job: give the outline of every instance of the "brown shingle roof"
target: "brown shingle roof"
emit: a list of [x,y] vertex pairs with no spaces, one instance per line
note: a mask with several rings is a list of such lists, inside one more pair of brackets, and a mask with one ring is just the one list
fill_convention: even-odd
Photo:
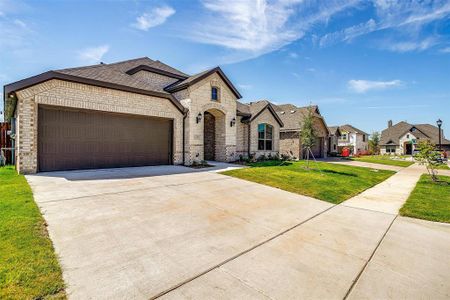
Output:
[[152,84],[148,82],[127,74],[128,71],[139,66],[146,66],[155,69],[175,74],[181,76],[187,76],[187,75],[173,68],[168,66],[161,62],[152,60],[146,57],[109,64],[101,64],[90,66],[57,70],[53,72],[69,75],[107,82],[131,87],[146,90],[156,91],[162,93],[168,93],[158,85],[160,84]]
[[[414,136],[420,140],[430,140],[432,143],[437,144],[439,143],[439,129],[435,126],[428,124],[410,124],[406,122],[402,121],[382,131],[380,141],[380,145],[399,145],[399,139],[404,135],[410,131]],[[443,133],[441,138],[442,144],[450,144],[450,141],[444,138]],[[414,127],[417,130],[412,131]]]
[[339,126],[328,126],[328,131],[329,131],[331,135],[336,135],[336,134],[340,135],[340,130]]
[[141,66],[145,66],[160,73],[169,77],[173,74],[178,77],[185,78],[187,75],[158,61],[154,61],[146,57],[135,59],[109,64],[101,64],[89,66],[50,71],[18,81],[4,86],[5,95],[4,100],[10,93],[53,79],[57,79],[76,82],[131,92],[165,98],[169,99],[180,111],[184,112],[185,108],[171,94],[164,90],[158,85],[147,82],[140,79],[127,73],[131,69]]
[[233,93],[238,99],[243,98],[239,92],[224,73],[219,66],[214,68],[207,70],[191,76],[183,80],[174,83],[166,87],[165,90],[169,92],[174,92],[182,90],[190,86],[212,74],[217,73],[227,85]]
[[284,123],[279,116],[276,111],[274,105],[270,102],[266,100],[258,100],[260,101],[256,101],[245,104],[238,101],[237,104],[237,109],[238,113],[249,115],[251,121],[252,120],[254,119],[267,108],[270,111],[281,127],[283,127]]
[[[308,112],[308,107],[298,107],[292,104],[284,104],[280,105],[276,105],[275,107],[279,116],[284,124],[283,131],[296,131],[301,129],[301,123],[304,119]],[[326,126],[322,116],[320,114],[317,106],[313,106],[314,116],[322,120]]]
[[365,134],[363,135],[367,135],[369,134],[351,125],[347,124],[346,124],[344,125],[339,126],[340,130],[343,131],[354,133]]

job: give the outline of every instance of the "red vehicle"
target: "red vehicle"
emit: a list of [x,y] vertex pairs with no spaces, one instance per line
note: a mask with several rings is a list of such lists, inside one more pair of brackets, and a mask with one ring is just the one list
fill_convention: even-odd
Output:
[[350,149],[348,148],[343,148],[341,154],[342,157],[349,157],[350,155]]

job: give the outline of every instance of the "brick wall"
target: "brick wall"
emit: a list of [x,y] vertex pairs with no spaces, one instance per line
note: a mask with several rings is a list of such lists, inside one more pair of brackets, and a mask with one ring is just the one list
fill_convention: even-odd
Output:
[[[250,152],[256,156],[254,157],[258,157],[262,155],[268,156],[269,154],[273,156],[279,153],[279,149],[280,128],[279,124],[269,110],[265,109],[260,115],[251,122],[250,127],[251,127],[250,132],[251,137],[250,146]],[[258,150],[258,124],[262,124],[260,123],[265,123],[273,126],[273,146],[271,151]]]
[[246,123],[242,123],[241,121],[243,117],[237,117],[236,126],[237,133],[236,134],[236,153],[238,157],[247,158],[248,156],[248,130],[249,124]]
[[280,154],[286,155],[292,159],[299,159],[300,157],[300,146],[299,131],[292,131],[288,132],[281,132],[280,135]]
[[174,155],[173,160],[176,165],[182,163],[182,123],[183,115],[169,100],[161,98],[137,94],[82,84],[57,80],[54,79],[17,92],[18,100],[16,113],[17,121],[17,168],[20,173],[35,173],[37,170],[37,130],[38,126],[37,107],[41,104],[121,113],[133,114],[169,118],[174,120]]

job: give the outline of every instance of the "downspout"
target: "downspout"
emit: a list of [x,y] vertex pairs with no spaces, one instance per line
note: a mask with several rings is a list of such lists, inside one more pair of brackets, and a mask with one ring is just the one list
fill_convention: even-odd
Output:
[[187,117],[187,112],[185,112],[183,116],[183,124],[182,128],[183,126],[182,141],[182,162],[184,166],[185,164],[185,121]]
[[248,157],[250,160],[250,143],[251,139],[250,135],[251,133],[251,129],[250,122],[247,123],[248,129],[248,142],[247,140],[248,146]]

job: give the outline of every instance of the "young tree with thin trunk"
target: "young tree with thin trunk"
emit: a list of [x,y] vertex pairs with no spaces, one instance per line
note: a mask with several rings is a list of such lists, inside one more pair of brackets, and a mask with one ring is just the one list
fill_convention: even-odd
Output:
[[441,163],[439,161],[440,157],[440,153],[436,150],[436,146],[429,141],[421,141],[418,146],[419,153],[414,157],[420,164],[425,165],[430,176],[433,182],[437,182],[438,178],[437,177],[436,167]]
[[376,132],[373,132],[369,141],[369,150],[374,154],[378,154],[379,152],[379,148],[380,136],[379,132],[375,131]]
[[309,161],[310,157],[311,149],[315,144],[316,140],[316,133],[314,127],[314,109],[312,105],[310,105],[307,110],[307,112],[303,120],[300,124],[301,129],[300,134],[300,142],[302,146],[303,147],[301,148],[306,150],[307,167],[309,170]]

